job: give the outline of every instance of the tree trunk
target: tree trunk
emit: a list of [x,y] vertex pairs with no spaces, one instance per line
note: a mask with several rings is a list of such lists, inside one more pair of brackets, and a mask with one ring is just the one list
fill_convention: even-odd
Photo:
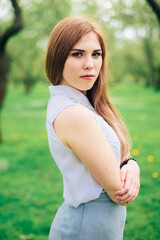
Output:
[[156,1],[154,0],[146,0],[150,7],[151,7],[157,18],[159,23],[160,23],[160,7]]
[[7,88],[7,80],[8,66],[9,62],[8,57],[5,51],[0,51],[0,67],[1,65],[0,70],[0,142],[2,142],[2,137],[1,120],[1,112],[3,103]]
[[156,70],[154,64],[154,59],[153,52],[150,42],[150,40],[146,39],[144,41],[144,48],[145,52],[148,65],[149,72],[150,72],[148,76],[150,80],[148,81],[147,79],[146,85],[151,85],[155,86],[156,82],[156,78],[155,73]]
[[0,70],[0,110],[2,107],[3,102],[7,87],[7,80],[8,66],[9,62],[8,57],[6,53],[6,52],[3,51],[2,53],[0,50],[0,67],[1,65]]
[[160,66],[158,66],[156,70],[156,89],[159,90],[160,90]]
[[17,0],[10,0],[10,1],[12,4],[14,11],[14,18],[13,23],[5,32],[0,34],[0,142],[2,142],[2,138],[1,121],[1,112],[4,99],[6,93],[7,85],[7,80],[8,70],[9,60],[7,55],[6,46],[10,38],[14,36],[16,34],[21,30],[23,26],[22,21],[21,11],[17,2]]

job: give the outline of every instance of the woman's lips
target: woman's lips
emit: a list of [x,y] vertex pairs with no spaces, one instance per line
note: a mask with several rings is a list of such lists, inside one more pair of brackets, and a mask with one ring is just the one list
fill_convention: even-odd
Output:
[[85,75],[79,77],[86,80],[92,80],[94,77],[94,75],[88,74],[90,75]]

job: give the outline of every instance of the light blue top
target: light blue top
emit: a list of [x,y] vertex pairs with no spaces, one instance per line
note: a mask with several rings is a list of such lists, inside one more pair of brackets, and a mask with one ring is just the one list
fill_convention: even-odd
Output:
[[[109,143],[115,156],[118,163],[120,166],[120,144],[119,140],[117,136],[113,130],[103,118],[97,114],[88,99],[84,94],[77,90],[71,87],[62,85],[58,85],[56,86],[50,86],[49,89],[51,96],[48,103],[47,112],[46,126],[48,135],[49,146],[51,154],[62,174],[63,178],[63,186],[64,184],[63,192],[63,196],[66,204],[71,206],[78,207],[82,203],[90,201],[98,198],[102,192],[103,188],[96,180],[91,174],[87,168],[71,149],[67,147],[60,141],[55,132],[53,127],[53,123],[55,119],[61,111],[68,106],[73,105],[79,105],[84,107],[88,109],[93,115],[97,121]],[[98,155],[97,158],[98,161]]]

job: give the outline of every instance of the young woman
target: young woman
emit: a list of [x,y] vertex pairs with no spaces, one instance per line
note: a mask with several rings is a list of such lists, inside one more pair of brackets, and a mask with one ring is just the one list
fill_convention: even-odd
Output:
[[45,66],[46,74],[52,85],[49,88],[51,96],[49,100],[47,111],[47,128],[50,151],[55,161],[63,176],[64,192],[63,191],[64,202],[58,210],[51,227],[49,238],[51,240],[122,240],[126,216],[126,204],[131,202],[137,197],[139,189],[139,167],[134,159],[129,159],[130,155],[130,149],[127,131],[125,126],[119,117],[110,100],[107,91],[107,76],[106,49],[102,32],[101,27],[85,17],[74,17],[63,19],[52,31],[49,38],[46,54],[46,59]]

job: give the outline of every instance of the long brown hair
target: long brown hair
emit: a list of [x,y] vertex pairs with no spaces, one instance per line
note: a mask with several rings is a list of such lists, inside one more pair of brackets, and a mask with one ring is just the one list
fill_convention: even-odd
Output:
[[106,48],[104,40],[103,30],[98,24],[83,16],[75,16],[66,18],[57,24],[51,33],[49,39],[46,52],[45,67],[46,74],[48,78],[53,85],[58,85],[62,79],[63,70],[65,62],[70,52],[73,47],[80,39],[83,36],[90,32],[94,32],[97,36],[101,46],[102,50],[102,65],[99,76],[94,85],[91,89],[87,91],[87,96],[91,103],[94,107],[96,112],[103,117],[106,122],[112,127],[118,136],[121,144],[121,161],[123,161],[130,156],[129,134],[124,124],[117,113],[107,93],[107,71],[106,52]]

